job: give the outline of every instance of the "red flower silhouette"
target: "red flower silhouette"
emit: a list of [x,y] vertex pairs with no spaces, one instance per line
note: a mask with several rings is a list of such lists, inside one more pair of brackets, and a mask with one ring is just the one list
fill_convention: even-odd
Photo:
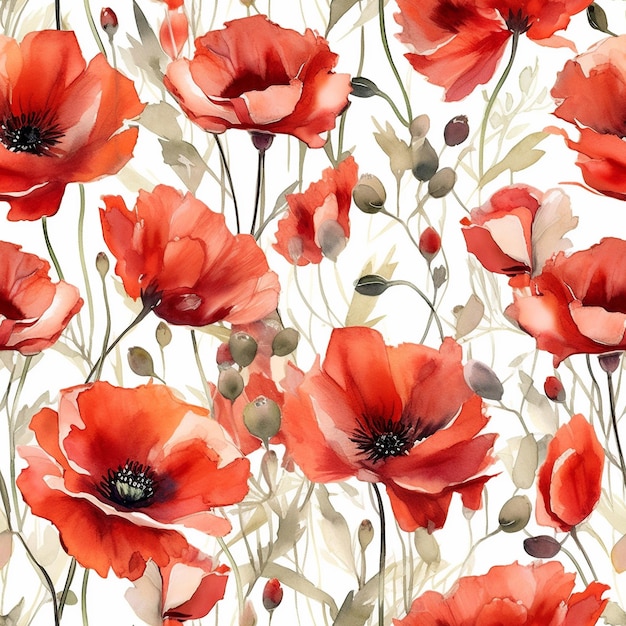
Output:
[[83,301],[75,287],[63,281],[55,284],[49,279],[49,263],[32,254],[22,252],[20,246],[6,242],[0,242],[0,350],[17,350],[25,355],[33,355],[53,345],[66,327],[71,319],[82,307]]
[[35,515],[48,519],[58,528],[63,546],[82,566],[96,570],[104,578],[110,567],[117,576],[133,580],[141,576],[150,558],[161,568],[182,555],[189,545],[179,530],[182,525],[214,535],[225,535],[232,528],[227,520],[212,513],[211,509],[241,501],[248,491],[249,463],[204,409],[182,402],[165,386],[147,385],[132,389],[117,388],[103,381],[62,390],[58,412],[46,407],[33,417],[31,425],[40,447],[23,447],[18,451],[28,464],[17,480],[18,487]]
[[352,156],[339,163],[338,169],[328,168],[324,170],[322,180],[312,183],[304,193],[287,195],[289,211],[279,222],[276,236],[277,242],[273,247],[292,264],[305,265],[309,263],[320,263],[324,255],[335,262],[339,253],[343,250],[350,231],[348,214],[352,199],[352,191],[357,182],[358,168]]
[[501,188],[481,207],[473,209],[469,218],[465,218],[461,221],[468,251],[476,256],[486,270],[511,276],[526,273],[536,274],[540,272],[546,260],[558,252],[571,246],[571,241],[562,238],[563,234],[576,226],[578,219],[572,217],[568,196],[558,189],[551,189],[544,193],[530,186],[518,184]]
[[397,0],[400,11],[394,18],[403,29],[398,38],[412,50],[405,55],[415,69],[426,76],[430,82],[445,88],[445,101],[458,101],[470,94],[477,85],[487,83],[494,74],[508,40],[514,33],[523,34],[540,44],[548,46],[568,46],[574,49],[570,41],[554,35],[556,31],[566,28],[572,15],[581,11],[591,4],[590,0],[427,0],[420,2],[413,0]]
[[335,74],[332,70],[338,57],[329,50],[326,40],[307,29],[304,35],[278,26],[261,14],[227,22],[224,29],[209,32],[197,39],[194,58],[177,60],[168,66],[164,82],[189,117],[208,132],[221,133],[230,127],[266,133],[283,133],[296,136],[313,148],[322,147],[326,141],[319,135],[335,127],[336,118],[348,104],[347,96],[352,91],[348,74]]
[[121,131],[124,120],[136,117],[143,109],[132,82],[110,66],[100,53],[86,66],[74,33],[67,31],[43,31],[28,33],[21,44],[8,37],[0,37],[0,57],[3,61],[3,70],[0,74],[0,199],[10,203],[9,220],[34,220],[55,214],[58,210],[66,185],[71,182],[88,182],[119,171],[130,160],[137,138],[137,127]]
[[176,59],[180,54],[184,45],[188,38],[189,25],[187,17],[181,2],[181,7],[177,9],[172,9],[168,10],[159,30],[159,40],[163,49],[171,59]]
[[604,459],[604,450],[597,438],[593,428],[582,415],[576,414],[571,418],[570,422],[560,427],[548,446],[546,459],[538,471],[536,517],[539,524],[552,527],[567,532],[587,518],[591,513],[598,501],[601,493],[601,484]]
[[626,35],[609,37],[566,63],[562,71],[558,75],[551,93],[558,105],[554,113],[558,117],[575,125],[580,134],[577,141],[570,139],[565,130],[553,129],[565,137],[567,145],[578,152],[577,164],[580,168],[586,183],[603,194],[620,199],[626,200],[626,145],[623,139],[626,134],[626,121],[621,104],[626,96],[626,58],[623,53],[626,42]]
[[140,191],[134,211],[129,210],[120,196],[104,196],[105,208],[100,211],[105,242],[117,259],[116,273],[122,278],[126,292],[133,298],[142,298],[145,306],[153,308],[156,314],[170,323],[200,326],[224,320],[237,324],[256,321],[276,309],[279,290],[278,277],[269,270],[265,255],[250,235],[234,235],[228,230],[223,216],[212,211],[189,193],[185,194],[165,185],[158,185],[152,193]]
[[490,478],[482,473],[494,461],[490,454],[496,434],[478,435],[488,420],[483,413],[481,399],[472,393],[464,380],[460,346],[448,337],[438,351],[422,345],[404,344],[397,347],[386,346],[379,332],[366,327],[349,327],[333,330],[323,366],[317,362],[305,376],[292,369],[285,382],[286,389],[281,431],[288,452],[310,480],[318,482],[342,481],[352,476],[364,481],[385,483],[397,521],[404,530],[411,531],[418,527],[433,529],[443,527],[453,492],[460,492],[465,506],[475,510],[480,507],[483,484]]
[[518,284],[519,289],[514,291],[514,303],[507,307],[505,314],[536,339],[537,347],[553,354],[555,366],[574,353],[599,354],[626,349],[626,241],[613,238],[605,238],[599,244],[567,256],[562,252],[546,262],[541,274]]
[[485,575],[461,577],[446,595],[433,591],[427,591],[414,601],[406,618],[393,620],[395,626],[501,626],[594,626],[608,601],[600,596],[610,587],[594,581],[582,592],[572,593],[575,582],[575,574],[565,573],[562,563],[555,562],[538,562],[524,566],[516,562],[509,565],[492,567]]

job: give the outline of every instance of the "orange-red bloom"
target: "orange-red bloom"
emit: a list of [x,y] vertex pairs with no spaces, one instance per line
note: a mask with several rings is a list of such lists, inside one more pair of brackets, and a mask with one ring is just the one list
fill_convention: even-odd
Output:
[[278,26],[261,14],[227,22],[224,29],[209,32],[197,39],[194,58],[177,60],[168,66],[164,82],[189,117],[206,131],[219,134],[230,127],[266,133],[283,133],[296,136],[313,148],[322,147],[326,141],[319,135],[335,127],[335,119],[348,104],[348,94],[352,91],[348,74],[336,74],[332,71],[338,56],[331,52],[325,39],[308,29],[304,34]]
[[514,290],[514,303],[507,307],[505,314],[536,339],[537,347],[553,354],[555,366],[572,354],[599,354],[626,349],[626,241],[613,238],[605,238],[599,244],[567,256],[562,252],[546,262],[541,274],[518,285],[519,289]]
[[179,530],[183,526],[214,535],[224,535],[232,529],[229,521],[213,513],[211,509],[241,501],[248,491],[249,464],[205,409],[182,402],[165,386],[147,385],[132,389],[117,388],[103,381],[62,390],[58,412],[46,407],[33,417],[31,425],[40,447],[23,447],[18,451],[28,464],[17,480],[18,487],[35,515],[48,519],[58,528],[63,546],[82,566],[96,570],[104,578],[112,568],[117,576],[136,580],[144,571],[146,563],[151,558],[160,568],[183,555],[189,544]]
[[468,251],[474,254],[486,270],[511,276],[527,273],[534,275],[540,272],[547,259],[571,246],[571,241],[563,238],[564,234],[576,226],[578,219],[572,217],[568,196],[558,189],[551,189],[544,193],[528,185],[518,184],[505,187],[496,192],[485,204],[472,210],[470,217],[461,221]]
[[491,451],[496,434],[479,434],[489,419],[482,412],[482,400],[471,392],[464,379],[460,346],[447,337],[439,351],[422,345],[404,344],[394,347],[386,346],[380,333],[364,326],[333,330],[323,366],[318,363],[304,376],[292,367],[285,382],[286,392],[281,431],[288,452],[310,480],[317,482],[341,481],[353,476],[364,481],[385,483],[398,524],[408,532],[422,526],[431,529],[443,527],[453,492],[460,492],[465,506],[475,510],[480,507],[483,485],[490,477],[482,473],[493,461]]
[[144,306],[152,308],[158,316],[171,323],[201,326],[223,320],[237,324],[257,321],[276,309],[280,284],[277,277],[269,268],[265,256],[251,235],[234,235],[228,230],[223,215],[212,211],[189,193],[184,194],[168,186],[160,185],[151,192],[140,191],[135,208],[129,211],[120,196],[104,196],[105,208],[100,211],[105,242],[117,259],[116,272],[122,279],[126,292],[133,298],[142,298]]
[[301,265],[320,263],[324,255],[335,262],[338,255],[344,248],[350,233],[349,214],[352,198],[352,191],[357,182],[358,168],[352,156],[339,163],[338,169],[328,168],[324,170],[322,180],[312,183],[304,193],[287,195],[288,214],[279,221],[276,237],[277,242],[273,247],[291,263]]
[[554,562],[538,562],[524,566],[516,562],[509,565],[492,567],[485,575],[461,577],[446,595],[433,591],[427,591],[415,600],[407,616],[394,622],[394,626],[515,626],[595,626],[608,600],[600,597],[610,587],[594,581],[582,592],[572,593],[575,582],[575,574],[566,573],[561,563]]
[[87,67],[73,32],[67,31],[30,32],[20,44],[8,37],[0,36],[0,57],[3,70],[0,74],[0,199],[10,203],[9,220],[34,220],[55,214],[59,207],[66,185],[71,182],[88,182],[119,171],[130,160],[137,138],[138,128],[121,129],[125,121],[140,114],[145,107],[139,100],[132,82],[110,66],[102,54],[98,54]]
[[591,513],[598,501],[601,493],[601,484],[604,461],[604,450],[597,437],[593,428],[581,414],[575,414],[569,422],[560,427],[548,446],[546,459],[538,471],[536,517],[539,524],[552,527],[567,532],[587,518]]
[[159,38],[162,48],[171,59],[176,59],[180,54],[184,45],[188,39],[189,23],[184,9],[182,8],[168,10],[159,31]]
[[400,12],[394,17],[403,30],[397,37],[412,50],[405,55],[415,69],[425,75],[430,82],[445,88],[445,100],[450,101],[460,100],[470,94],[477,85],[487,83],[494,74],[508,41],[514,33],[527,35],[531,39],[545,46],[568,46],[574,49],[572,43],[553,34],[557,31],[566,28],[572,15],[581,11],[591,4],[591,0],[428,0],[419,2],[415,0],[398,0]]
[[578,152],[577,164],[580,168],[586,183],[603,194],[620,199],[626,200],[626,145],[623,140],[626,135],[626,119],[623,113],[622,103],[626,97],[626,55],[624,51],[626,36],[611,37],[596,44],[586,52],[567,62],[558,76],[551,93],[558,106],[553,114],[575,125],[579,133],[578,141],[572,140],[564,130],[556,131],[565,136],[568,147]]
[[22,252],[20,246],[6,242],[0,242],[0,350],[17,350],[25,355],[33,355],[53,345],[66,327],[71,319],[82,307],[83,301],[79,296],[78,289],[63,281],[53,284],[49,276],[49,263],[32,254]]

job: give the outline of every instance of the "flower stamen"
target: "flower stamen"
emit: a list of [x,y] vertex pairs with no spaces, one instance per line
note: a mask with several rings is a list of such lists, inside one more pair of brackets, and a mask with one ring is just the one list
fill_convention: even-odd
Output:
[[98,489],[101,494],[113,502],[129,507],[140,507],[149,505],[155,494],[156,482],[154,473],[149,466],[145,466],[135,461],[127,460],[124,466],[119,465],[116,471],[109,469],[107,475],[102,478]]
[[367,459],[375,463],[391,457],[407,455],[417,439],[414,425],[407,424],[404,420],[395,421],[391,419],[378,418],[374,419],[368,418],[358,422],[358,427],[354,430],[350,439]]
[[3,118],[0,124],[0,141],[10,152],[25,152],[39,156],[52,156],[51,149],[60,142],[63,135],[58,125],[50,123],[41,113],[23,113],[19,115],[9,115]]

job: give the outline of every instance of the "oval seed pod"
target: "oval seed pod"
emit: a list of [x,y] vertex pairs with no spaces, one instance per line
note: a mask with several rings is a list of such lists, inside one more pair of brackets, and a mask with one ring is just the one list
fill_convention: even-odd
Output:
[[526,527],[530,518],[532,510],[532,506],[528,497],[524,495],[517,495],[509,499],[502,507],[499,514],[498,521],[502,530],[507,533],[512,533],[517,532]]
[[301,334],[295,328],[284,328],[276,334],[272,342],[272,354],[281,357],[289,355],[297,348]]
[[353,190],[352,194],[355,205],[362,211],[367,214],[374,214],[383,210],[386,199],[386,191],[381,181],[375,175],[369,174],[362,174]]
[[263,441],[267,447],[269,439],[277,434],[280,428],[281,420],[281,410],[277,403],[271,399],[264,396],[260,396],[246,405],[243,411],[243,417],[244,423],[249,432]]
[[252,363],[256,355],[258,347],[256,340],[246,333],[241,331],[231,334],[228,344],[231,355],[235,363],[236,363],[241,367],[246,367]]
[[221,395],[232,402],[240,396],[244,388],[244,383],[243,378],[237,370],[231,367],[219,370],[217,388]]

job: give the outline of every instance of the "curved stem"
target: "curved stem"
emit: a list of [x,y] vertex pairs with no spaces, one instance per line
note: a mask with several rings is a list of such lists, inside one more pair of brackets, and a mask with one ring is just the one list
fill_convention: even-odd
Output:
[[261,200],[261,195],[262,181],[264,176],[265,154],[265,150],[259,150],[258,155],[257,178],[256,182],[255,201],[250,234],[255,235],[255,228]]
[[575,567],[580,577],[582,582],[585,587],[589,584],[583,571],[578,562],[572,553],[562,546],[561,546],[560,550],[571,560]]
[[385,575],[386,553],[386,529],[384,507],[379,488],[376,483],[372,483],[372,487],[375,494],[377,503],[381,529],[380,538],[379,569],[378,588],[378,612],[379,616],[378,618],[379,626],[384,626],[384,597]]
[[385,215],[390,218],[399,223],[403,227],[414,246],[419,250],[419,243],[415,239],[411,233],[409,228],[406,223],[402,219],[395,215],[389,212],[385,209],[383,209],[378,212],[382,215]]
[[101,39],[97,29],[90,9],[89,0],[84,0],[84,7],[87,18],[88,23],[93,37],[100,51],[105,57],[107,56]]
[[495,88],[487,104],[483,118],[480,131],[479,148],[479,186],[482,186],[482,180],[484,172],[484,146],[488,120],[494,105],[503,86],[512,68],[516,54],[519,38],[519,32],[513,30],[512,37],[512,43],[511,52],[508,63]]
[[47,219],[45,215],[41,219],[43,233],[47,249],[50,256],[52,262],[58,275],[60,280],[64,280],[64,276],[57,258],[51,243],[48,232],[47,223]]
[[200,375],[203,388],[210,409],[212,414],[213,406],[211,395],[207,383],[207,378],[204,371],[200,357],[196,337],[195,330],[191,329],[191,337],[193,348],[194,356],[197,368]]
[[390,96],[378,89],[377,95],[385,100],[389,104],[400,123],[407,127],[411,126],[410,125],[410,121],[407,121],[402,115],[396,105],[393,101]]
[[240,222],[238,206],[236,198],[234,186],[230,170],[222,144],[217,134],[213,134],[226,175],[231,191],[235,213],[236,227],[237,234],[240,234]]
[[87,601],[87,587],[90,569],[85,569],[81,588],[81,609],[83,626],[88,626]]
[[62,617],[64,608],[76,570],[77,563],[75,558],[72,558],[70,564],[67,575],[63,590],[59,599],[58,607],[59,613],[59,620]]
[[86,264],[84,240],[85,197],[85,193],[84,184],[79,184],[80,200],[80,204],[78,224],[78,245],[79,259],[85,285],[85,290],[88,307],[89,325],[89,337],[87,350],[87,354],[91,357],[93,330],[94,332],[94,308],[92,291]]
[[615,395],[611,372],[607,372],[607,380],[609,396],[611,418],[611,422],[616,440],[619,460],[624,482],[624,486],[626,486],[626,464],[618,431],[615,404]]
[[424,301],[428,306],[433,314],[437,326],[441,341],[443,342],[444,338],[444,334],[441,322],[432,302],[429,299],[418,287],[408,281],[402,280],[395,280],[387,282],[387,285],[390,286],[402,285],[407,286],[414,290]]
[[575,543],[582,554],[593,576],[594,580],[598,580],[598,578],[592,563],[586,551],[582,545],[579,539],[577,534],[576,527],[572,527],[570,534]]
[[222,537],[216,537],[217,541],[229,562],[235,578],[237,593],[239,612],[240,616],[243,614],[244,606],[243,585],[242,584],[241,575],[237,564],[232,554]]
[[[105,275],[101,276],[103,295],[103,299],[105,307],[105,331],[103,339],[102,354],[104,354],[110,338],[111,326],[111,319],[110,308],[107,289],[106,288]],[[104,359],[100,359],[96,374],[96,380],[101,377]]]

